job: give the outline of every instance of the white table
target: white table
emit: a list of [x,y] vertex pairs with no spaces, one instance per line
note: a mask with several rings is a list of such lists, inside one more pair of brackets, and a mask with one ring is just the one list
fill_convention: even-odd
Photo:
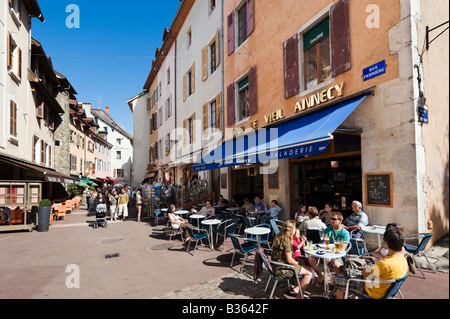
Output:
[[239,211],[242,209],[238,207],[230,207],[226,208],[227,211],[231,211],[231,212],[235,211]]
[[168,208],[161,208],[160,210],[163,212],[167,212],[168,210]]
[[373,225],[369,225],[361,228],[364,232],[368,233],[375,234],[377,235],[378,245],[378,247],[381,247],[381,236],[384,235],[385,231],[386,231],[386,227],[384,226]]
[[209,219],[201,222],[202,225],[209,225],[210,244],[211,251],[215,250],[214,249],[213,236],[213,225],[217,225],[221,223],[221,221],[217,219]]
[[324,263],[324,288],[325,296],[328,297],[329,288],[328,284],[329,273],[327,263],[327,259],[333,259],[342,258],[346,256],[346,250],[339,251],[338,253],[334,252],[334,242],[332,245],[330,242],[329,249],[327,249],[325,244],[313,244],[313,248],[317,248],[318,249],[308,250],[306,244],[304,249],[306,254],[314,257],[323,259]]
[[186,210],[177,210],[179,211],[174,211],[175,214],[183,216],[184,215],[188,214],[190,212]]
[[263,227],[251,227],[253,228],[248,228],[244,230],[245,233],[256,236],[258,249],[261,247],[260,241],[260,237],[263,235],[269,234],[271,230],[269,228]]
[[197,226],[199,226],[199,222],[200,224],[199,220],[202,219],[206,217],[205,215],[197,214],[192,214],[194,215],[190,215],[189,218],[196,219],[197,219]]

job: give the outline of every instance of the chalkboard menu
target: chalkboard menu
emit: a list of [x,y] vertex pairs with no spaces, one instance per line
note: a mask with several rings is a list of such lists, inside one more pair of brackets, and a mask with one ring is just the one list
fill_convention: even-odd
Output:
[[366,205],[369,206],[390,207],[391,209],[393,206],[393,198],[392,177],[392,173],[378,173],[374,174],[370,173],[371,174],[365,174],[366,181]]

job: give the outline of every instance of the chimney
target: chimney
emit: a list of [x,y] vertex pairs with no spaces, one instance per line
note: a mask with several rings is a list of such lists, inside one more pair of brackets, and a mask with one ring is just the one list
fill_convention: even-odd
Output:
[[110,111],[109,113],[110,110],[110,107],[108,106],[106,106],[105,109],[106,112],[109,116]]

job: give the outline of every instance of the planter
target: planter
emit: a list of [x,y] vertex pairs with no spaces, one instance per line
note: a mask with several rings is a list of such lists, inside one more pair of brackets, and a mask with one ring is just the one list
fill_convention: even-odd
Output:
[[51,207],[38,207],[38,232],[48,232],[49,230],[50,215],[51,211]]

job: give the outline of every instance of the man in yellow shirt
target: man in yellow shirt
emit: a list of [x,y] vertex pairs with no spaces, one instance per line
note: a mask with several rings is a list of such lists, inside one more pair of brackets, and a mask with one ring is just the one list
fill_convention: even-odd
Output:
[[[392,227],[385,230],[384,237],[385,247],[388,251],[388,254],[385,259],[380,260],[370,268],[363,270],[361,276],[355,277],[378,281],[399,279],[405,276],[408,271],[408,265],[402,251],[404,242],[404,237],[398,227]],[[349,290],[357,293],[365,297],[375,299],[380,299],[384,297],[391,284],[368,283],[351,281]],[[333,274],[332,279],[336,289],[335,296],[338,300],[344,297],[347,281],[349,278],[345,275]]]
[[118,197],[119,205],[119,216],[122,216],[123,221],[125,221],[128,216],[128,209],[129,195],[126,193],[125,188],[122,188],[121,191],[121,195],[120,193]]

